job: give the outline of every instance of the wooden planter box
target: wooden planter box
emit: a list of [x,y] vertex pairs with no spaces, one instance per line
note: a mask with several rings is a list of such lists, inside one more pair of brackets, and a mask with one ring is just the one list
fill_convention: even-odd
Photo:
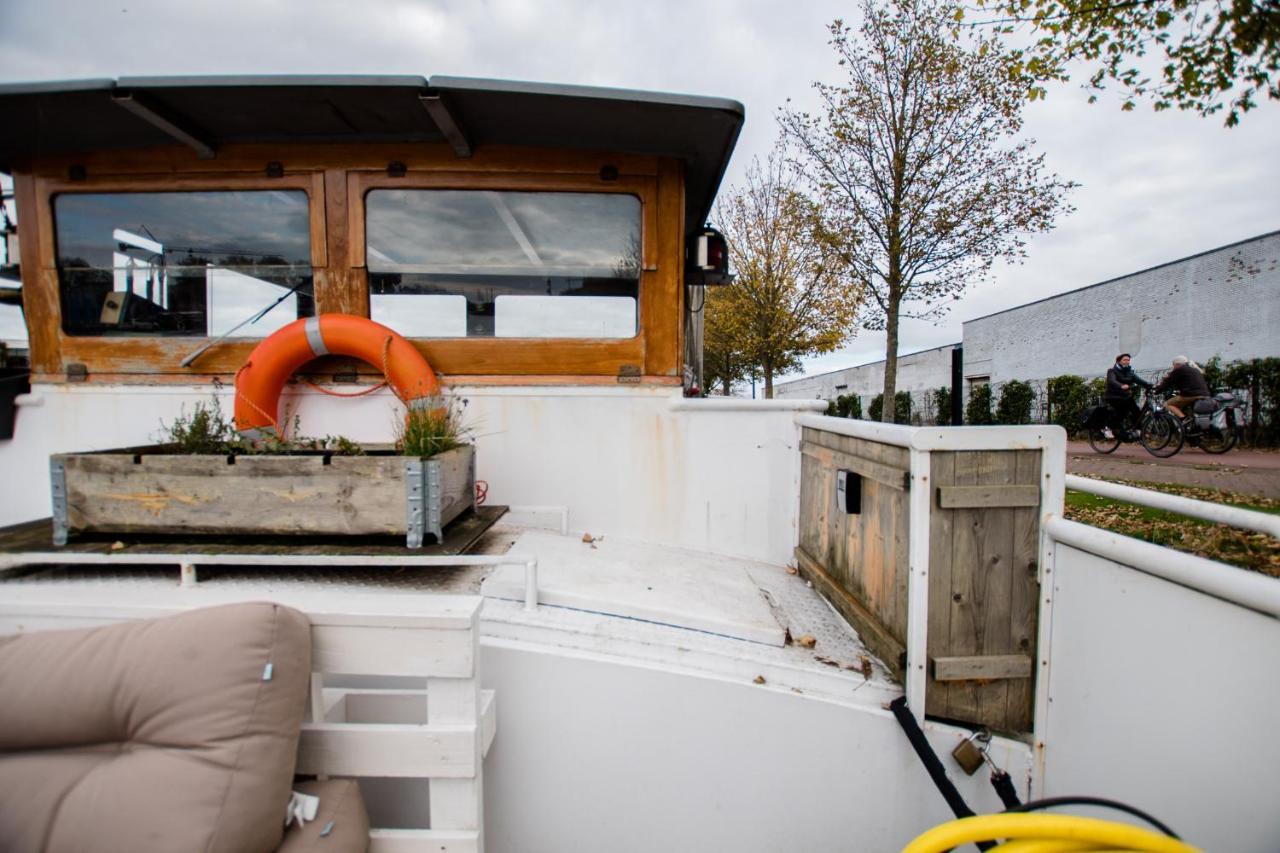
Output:
[[405,457],[388,450],[374,450],[363,456],[341,456],[323,452],[301,455],[175,455],[156,447],[51,456],[54,544],[65,545],[71,532],[110,533],[290,535],[405,535],[408,548],[421,547],[427,534],[442,542],[444,526],[474,504],[474,448],[468,445],[428,458]]

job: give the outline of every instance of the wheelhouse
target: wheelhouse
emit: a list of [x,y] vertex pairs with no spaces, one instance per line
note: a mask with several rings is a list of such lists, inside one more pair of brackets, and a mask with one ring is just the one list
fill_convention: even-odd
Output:
[[[8,118],[0,132],[0,169],[12,175],[19,216],[22,302],[29,334],[32,382],[190,383],[234,376],[257,340],[298,317],[335,312],[371,317],[410,339],[448,382],[471,384],[628,384],[695,387],[699,382],[696,305],[685,285],[725,270],[685,260],[691,235],[700,235],[743,120],[742,105],[729,100],[590,88],[439,77],[128,78],[0,87],[0,105]],[[373,382],[374,367],[319,361],[318,374]]]

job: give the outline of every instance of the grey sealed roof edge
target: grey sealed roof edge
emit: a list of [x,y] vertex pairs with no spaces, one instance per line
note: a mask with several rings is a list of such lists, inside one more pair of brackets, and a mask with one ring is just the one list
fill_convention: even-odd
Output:
[[[493,94],[525,95],[531,97],[563,98],[570,101],[625,104],[642,104],[720,114],[730,121],[714,161],[704,161],[715,171],[703,185],[706,198],[694,221],[685,223],[689,227],[696,227],[707,219],[745,121],[745,106],[732,99],[627,89],[444,76],[428,78],[410,75],[227,75],[221,76],[135,77],[0,84],[0,96],[10,96],[104,92],[134,90],[260,88],[316,87],[385,88],[416,91],[422,94],[453,93],[459,96]],[[709,148],[716,147],[711,137],[703,137]],[[9,172],[6,163],[0,171]],[[696,158],[693,151],[684,154]]]
[[740,102],[725,98],[668,93],[652,91],[564,84],[538,83],[481,78],[456,77],[437,75],[429,78],[428,84],[434,90],[464,92],[495,92],[637,102],[645,102],[664,105],[717,110],[731,113],[741,119],[745,118],[745,108]]
[[102,78],[80,80],[0,83],[0,95],[31,94],[135,88],[311,86],[368,86],[414,88],[461,92],[493,92],[649,103],[724,111],[744,120],[746,110],[741,103],[732,99],[628,89],[443,76],[428,78],[410,75],[244,75],[210,76],[201,75],[174,77],[122,77],[117,80]]
[[0,83],[0,96],[9,95],[38,94],[59,92],[100,91],[110,90],[116,87],[116,81],[108,78],[82,80],[27,82]]
[[411,75],[283,75],[200,75],[169,77],[120,77],[116,84],[120,88],[181,88],[185,87],[208,88],[318,86],[345,87],[392,87],[425,89],[427,85],[426,77]]
[[1068,290],[1052,295],[997,311],[967,320],[962,321],[963,326],[1003,314],[1016,311],[1046,302],[1148,273],[1165,267],[1172,266],[1279,235],[1280,230],[1274,230],[1168,261],[1101,281]]

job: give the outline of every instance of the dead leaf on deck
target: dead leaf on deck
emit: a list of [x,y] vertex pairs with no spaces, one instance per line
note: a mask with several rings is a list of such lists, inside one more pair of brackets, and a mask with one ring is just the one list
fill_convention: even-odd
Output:
[[111,550],[121,550],[126,547],[124,541],[117,541],[112,543],[110,547]]
[[582,538],[582,542],[588,544],[592,544],[596,539],[589,533],[584,533]]
[[797,644],[805,648],[814,648],[816,644],[816,638],[810,634],[805,634],[796,639]]
[[797,568],[793,566],[786,566],[786,572],[790,575],[796,575],[798,572]]
[[[814,659],[819,662],[834,667],[841,667],[842,665],[838,660],[821,655],[814,655]],[[847,666],[844,668],[853,668]]]
[[758,685],[762,685],[766,683],[766,679],[762,675],[758,675],[753,679],[753,683]]

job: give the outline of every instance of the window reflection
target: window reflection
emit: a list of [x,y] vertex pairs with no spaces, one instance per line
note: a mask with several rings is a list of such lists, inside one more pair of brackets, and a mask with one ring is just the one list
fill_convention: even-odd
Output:
[[205,336],[263,337],[299,317],[314,314],[307,194],[301,191],[68,194],[55,198],[54,209],[63,327],[68,333],[85,335],[142,334]]
[[641,240],[639,199],[629,195],[593,193],[548,193],[434,190],[374,190],[367,195],[367,264],[369,272],[371,317],[408,336],[423,337],[497,336],[522,337],[624,338],[636,335]]

